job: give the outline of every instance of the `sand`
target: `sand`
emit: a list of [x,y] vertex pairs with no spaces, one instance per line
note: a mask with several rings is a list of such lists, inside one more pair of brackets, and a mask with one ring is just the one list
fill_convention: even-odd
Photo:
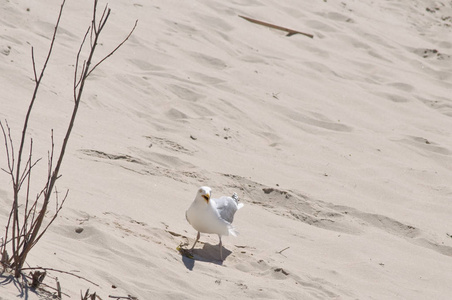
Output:
[[[70,190],[66,204],[54,224],[28,257],[28,264],[71,272],[96,283],[51,271],[44,283],[55,286],[53,277],[58,277],[65,299],[78,299],[88,288],[103,298],[130,295],[139,299],[447,299],[452,295],[452,133],[452,7],[448,1],[217,1],[111,1],[112,12],[97,52],[98,59],[115,47],[127,34],[138,18],[138,27],[127,43],[94,72],[88,81],[57,185],[59,191]],[[9,1],[2,1],[0,9],[0,120],[7,119],[17,145],[33,87],[31,51],[33,45],[38,67],[42,66],[61,1]],[[57,149],[61,143],[72,107],[73,66],[80,41],[91,19],[92,0],[67,1],[53,54],[31,118],[29,135],[34,141],[35,157],[47,157],[53,127]],[[211,186],[214,197],[237,192],[245,206],[236,214],[234,222],[240,236],[223,238],[225,261],[218,261],[218,236],[203,234],[194,252],[195,260],[181,256],[176,247],[182,243],[192,244],[197,233],[185,219],[185,212],[196,195],[198,186]],[[0,299],[48,299],[44,292],[17,289],[17,283],[4,275],[0,279]],[[12,199],[9,176],[0,172],[0,224],[6,224]],[[237,16],[242,15],[314,35],[313,39],[300,35],[286,36],[284,32],[251,23]],[[36,187],[41,183],[47,163],[43,162],[35,169]],[[0,167],[6,168],[5,148],[0,147]]]

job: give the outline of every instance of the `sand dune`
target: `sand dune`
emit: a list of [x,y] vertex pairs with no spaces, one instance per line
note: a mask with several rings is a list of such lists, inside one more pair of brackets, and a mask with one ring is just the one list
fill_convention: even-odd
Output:
[[[140,24],[128,42],[89,78],[57,189],[70,189],[69,198],[57,221],[30,255],[27,263],[74,272],[96,284],[53,271],[45,281],[51,286],[56,275],[64,293],[73,299],[88,288],[103,298],[131,295],[140,299],[331,299],[450,299],[452,259],[452,134],[452,41],[452,7],[448,1],[266,1],[133,1],[110,2],[112,13],[97,55],[102,58],[125,37],[137,18]],[[0,10],[0,119],[7,119],[17,141],[32,89],[31,45],[41,67],[61,1],[27,2],[3,1]],[[78,46],[91,19],[91,0],[67,2],[54,52],[29,126],[37,157],[46,157],[50,139],[50,128],[54,128],[57,147],[61,142],[71,107],[73,67]],[[214,196],[237,194],[246,205],[234,218],[240,236],[223,238],[225,262],[218,261],[218,237],[203,235],[194,252],[194,260],[181,256],[175,247],[193,243],[196,233],[185,219],[185,212],[201,185],[211,186]],[[46,299],[50,296],[27,289],[23,295],[5,275],[0,280],[0,299]],[[12,197],[7,174],[0,173],[0,225],[6,222]],[[237,16],[242,15],[314,35],[313,39],[259,26]],[[0,166],[5,167],[4,149],[0,146]]]

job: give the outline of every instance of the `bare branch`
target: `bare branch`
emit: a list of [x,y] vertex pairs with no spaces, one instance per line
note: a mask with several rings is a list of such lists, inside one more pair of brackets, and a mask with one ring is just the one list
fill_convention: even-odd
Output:
[[[35,199],[27,214],[27,222],[31,224],[32,224],[32,228],[34,226],[36,213],[37,207],[37,203],[38,205],[39,201],[44,193],[46,189],[46,187],[45,187],[37,194]],[[31,219],[30,221],[30,217],[31,215]]]
[[93,25],[92,25],[89,27],[90,31],[90,48],[93,48],[94,42],[93,42],[96,30],[95,28],[95,24],[93,21]]
[[[25,173],[22,176],[21,181],[19,187],[21,186],[24,180],[28,177],[29,177],[29,175],[31,171],[31,169],[43,158],[40,158],[36,160],[28,169],[24,170]],[[27,166],[29,165],[27,161],[27,163],[26,167]]]
[[112,10],[108,9],[108,5],[107,3],[104,9],[103,13],[99,22],[99,23],[98,29],[96,33],[98,36],[101,32],[106,23],[111,11]]
[[138,20],[136,20],[134,25],[132,29],[127,36],[117,47],[101,60],[88,72],[87,76],[89,76],[95,69],[96,68],[108,58],[116,52],[129,38],[132,34],[136,27],[138,22]]
[[[98,0],[94,0],[93,14],[92,21],[92,27],[94,32],[96,33],[97,31],[96,24],[96,20],[97,8]],[[93,46],[93,44],[91,44],[91,49]]]
[[[60,212],[68,195],[69,191],[70,190],[67,190],[65,196],[62,201],[60,206],[58,208],[57,206],[56,212],[52,218],[47,225],[35,239],[34,237],[34,241],[31,247],[30,248],[34,246],[41,238],[47,230],[57,217],[59,212]],[[41,226],[40,224],[39,226]]]
[[53,165],[54,147],[53,128],[51,131],[51,149],[48,154],[48,171],[47,184],[50,180],[52,175]]
[[[2,122],[0,120],[0,126],[2,130],[4,138],[7,161],[9,172],[5,170],[2,168],[6,173],[10,174],[12,179],[13,184],[13,186],[15,182],[14,173],[14,151],[13,144],[10,131],[10,127],[5,119],[5,124],[7,128],[8,134],[6,134],[5,129]],[[11,149],[11,154],[10,152]]]
[[22,179],[19,185],[19,189],[22,184],[23,180],[28,179],[27,182],[26,199],[25,203],[23,227],[22,230],[23,232],[27,232],[27,214],[29,201],[29,197],[31,178],[31,171],[32,167],[31,162],[32,158],[33,146],[33,139],[31,139],[30,144],[30,149],[29,158],[27,164],[29,167],[28,171],[26,172],[28,175]]
[[8,238],[10,223],[12,218],[13,210],[11,210],[9,215],[8,220],[6,227],[5,234],[5,241],[6,241],[4,245],[2,247],[2,257],[3,255],[6,251],[6,245],[8,242]]
[[10,175],[11,173],[12,172],[5,170],[7,169],[1,168],[1,170]]
[[[36,98],[38,90],[40,86],[40,83],[43,77],[49,60],[52,52],[58,28],[65,2],[65,0],[63,0],[61,5],[56,24],[54,30],[49,50],[40,74],[38,79],[35,75],[35,87],[31,101],[26,115],[24,124],[22,132],[22,136],[19,151],[18,153],[17,172],[16,178],[19,178],[20,167],[25,136],[27,131],[29,118]],[[33,62],[34,60],[34,54],[33,56]],[[32,67],[35,68],[35,66]],[[14,200],[17,201],[17,199]]]
[[38,79],[37,77],[36,66],[34,54],[34,48],[32,47],[31,49],[32,63],[34,78],[35,83],[37,83]]
[[62,205],[58,205],[59,199],[59,195],[58,197],[59,192],[58,192],[56,187],[55,187],[56,203],[56,213],[54,214],[58,214],[58,213],[61,209],[68,195],[69,191],[70,190],[66,190],[66,192],[61,204]]
[[[66,1],[62,1],[46,58],[40,72],[37,71],[34,48],[31,48],[31,54],[33,73],[35,85],[31,99],[28,106],[23,125],[19,148],[16,156],[10,128],[6,120],[4,125],[0,120],[0,126],[3,134],[8,168],[2,170],[11,176],[13,191],[13,201],[6,227],[6,234],[0,245],[2,261],[3,265],[14,269],[16,278],[21,277],[23,271],[32,269],[39,270],[49,270],[69,274],[84,279],[84,278],[71,273],[48,268],[23,268],[28,254],[31,250],[40,240],[58,216],[68,196],[69,190],[67,190],[60,204],[60,196],[55,184],[60,177],[59,173],[81,100],[86,81],[90,74],[102,63],[119,49],[129,38],[137,26],[137,22],[124,40],[111,52],[90,69],[100,34],[105,26],[111,11],[106,4],[99,22],[96,18],[98,0],[94,0],[93,17],[91,23],[84,36],[77,54],[74,73],[73,88],[74,103],[72,112],[60,150],[56,159],[53,129],[51,133],[51,147],[48,153],[47,180],[44,187],[38,192],[34,201],[30,202],[32,171],[41,158],[33,162],[33,139],[30,139],[28,159],[24,159],[25,138],[27,135],[28,125],[40,85],[52,53],[64,6]],[[55,186],[55,213],[44,227],[44,225],[52,191]],[[82,53],[89,34],[90,46],[87,59],[82,61],[84,65],[80,66]],[[19,197],[23,196],[21,189],[26,183],[25,200],[25,205],[19,205]],[[12,249],[12,255],[8,259],[7,250],[6,244]],[[19,208],[24,211],[19,220]]]
[[76,92],[79,85],[83,77],[84,72],[85,68],[86,61],[84,61],[81,74],[83,74],[79,77],[77,76],[79,63],[80,57],[81,52],[84,45],[87,37],[91,30],[91,25],[87,30],[81,43],[79,49],[77,53],[76,60],[75,68],[74,81],[74,88],[73,86],[74,94],[74,101],[76,101],[77,97]]
[[119,299],[132,300],[138,300],[138,298],[130,295],[126,296],[115,296],[109,295],[109,298]]

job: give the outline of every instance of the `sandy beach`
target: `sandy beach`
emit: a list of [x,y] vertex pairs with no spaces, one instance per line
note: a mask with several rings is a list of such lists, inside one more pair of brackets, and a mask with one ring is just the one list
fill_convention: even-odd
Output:
[[[65,299],[78,299],[88,289],[105,299],[214,299],[451,299],[452,292],[452,6],[451,1],[253,1],[165,1],[110,1],[111,14],[94,59],[98,61],[124,39],[138,19],[138,26],[126,43],[93,72],[88,80],[57,184],[58,191],[69,190],[68,198],[56,221],[27,257],[29,267],[40,266],[77,274],[81,279],[65,273],[49,271],[44,283],[54,287],[57,276]],[[0,6],[0,120],[7,120],[15,143],[19,143],[23,122],[34,86],[31,52],[33,46],[37,68],[42,67],[62,1],[31,1],[3,0]],[[72,89],[75,59],[81,41],[92,17],[92,0],[68,1],[64,9],[53,52],[32,113],[27,138],[33,138],[34,157],[44,157],[34,172],[36,189],[45,180],[51,128],[54,132],[55,147],[60,148],[72,109]],[[191,259],[180,254],[175,248],[191,246],[197,234],[184,217],[200,186],[211,186],[213,197],[237,193],[244,206],[235,216],[234,224],[240,236],[223,236],[223,261],[219,261],[218,236],[202,234]],[[47,292],[18,288],[17,282],[4,274],[0,278],[0,300],[21,299],[53,299]],[[0,171],[0,238],[9,216],[12,201],[11,178]],[[314,35],[313,39],[249,22],[239,15]],[[7,168],[3,141],[0,147],[0,167]]]

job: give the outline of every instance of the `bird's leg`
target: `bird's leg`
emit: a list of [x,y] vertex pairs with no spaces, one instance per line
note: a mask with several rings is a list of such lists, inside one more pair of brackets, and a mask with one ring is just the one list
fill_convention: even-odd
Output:
[[223,262],[222,249],[222,244],[221,235],[218,235],[219,239],[220,254],[220,257]]
[[196,239],[193,245],[190,250],[191,252],[193,250],[200,237],[200,232],[198,231]]

